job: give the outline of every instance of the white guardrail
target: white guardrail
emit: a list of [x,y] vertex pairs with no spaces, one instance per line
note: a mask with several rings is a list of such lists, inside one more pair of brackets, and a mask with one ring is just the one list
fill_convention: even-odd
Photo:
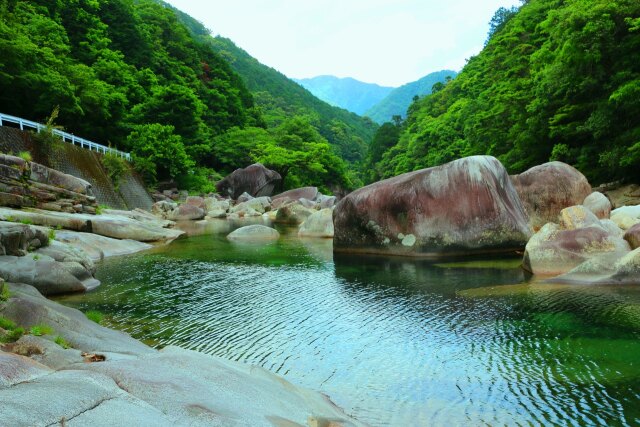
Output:
[[[101,152],[105,154],[110,153],[114,154],[127,160],[127,161],[131,161],[131,157],[130,153],[123,152],[119,150],[104,146],[93,142],[53,128],[53,133],[61,137],[62,141],[70,143],[90,150],[91,151]],[[39,132],[47,127],[42,124],[17,117],[0,113],[0,126],[4,126],[4,123],[12,123],[19,126],[20,130],[25,130],[27,127],[33,129]]]

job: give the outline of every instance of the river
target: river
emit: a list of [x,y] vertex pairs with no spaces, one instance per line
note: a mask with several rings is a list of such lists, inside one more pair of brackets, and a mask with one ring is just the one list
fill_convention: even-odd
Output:
[[281,228],[282,239],[266,245],[231,244],[224,237],[228,229],[221,222],[186,239],[139,254],[104,260],[96,273],[103,284],[93,292],[56,298],[58,302],[84,310],[99,310],[105,314],[105,325],[129,332],[133,336],[155,347],[175,345],[263,367],[297,384],[324,392],[348,413],[374,426],[475,425],[636,425],[640,423],[640,287],[586,287],[535,283],[526,278],[516,258],[478,259],[439,263],[395,258],[332,255],[331,240],[300,240],[291,229]]

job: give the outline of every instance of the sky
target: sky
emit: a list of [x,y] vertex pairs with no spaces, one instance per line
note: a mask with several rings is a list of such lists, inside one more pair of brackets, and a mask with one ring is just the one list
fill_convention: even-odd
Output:
[[431,72],[446,69],[460,70],[468,58],[476,54],[482,49],[489,27],[488,22],[500,6],[509,7],[520,4],[518,0],[267,0],[239,0],[217,1],[195,0],[169,0],[169,3],[199,20],[215,35],[226,37],[264,64],[274,68],[291,78],[303,78],[325,75],[354,78],[366,82],[395,87],[418,79]]

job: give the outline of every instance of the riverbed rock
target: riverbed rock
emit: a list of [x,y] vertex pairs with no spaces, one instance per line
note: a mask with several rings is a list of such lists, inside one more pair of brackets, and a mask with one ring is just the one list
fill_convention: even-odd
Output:
[[30,254],[22,257],[8,256],[0,256],[0,276],[9,282],[22,283],[32,285],[44,295],[51,295],[86,291],[96,287],[101,283],[91,275],[93,274],[77,262],[59,262],[48,256],[36,254]]
[[632,249],[636,249],[636,248],[640,247],[640,223],[631,227],[626,231],[624,235],[624,239],[629,243]]
[[530,235],[526,213],[504,167],[497,159],[489,156],[475,156],[457,160],[441,166],[412,172],[372,184],[349,194],[336,205],[333,216],[335,230],[334,251],[401,255],[423,257],[433,257],[493,252],[510,252],[524,247]]
[[53,258],[55,261],[63,263],[78,263],[93,276],[96,270],[95,264],[89,254],[69,244],[55,239],[50,241],[48,245],[33,252],[34,254],[47,256]]
[[529,240],[526,247],[524,256],[523,267],[534,274],[542,276],[557,276],[568,272],[589,260],[595,258],[606,260],[611,265],[630,251],[629,245],[622,238],[612,235],[601,226],[593,225],[576,229],[564,229],[555,223],[548,223]]
[[580,204],[592,193],[592,189],[586,177],[576,169],[565,163],[555,161],[536,166],[511,178],[517,192],[529,217],[530,225],[535,232],[547,223],[556,221],[559,213],[564,208]]
[[256,197],[265,196],[271,196],[274,190],[280,183],[282,179],[278,173],[265,167],[261,163],[257,163],[242,169],[238,169],[217,183],[216,188],[219,194],[229,197],[235,201],[242,193],[246,192],[252,196]]
[[152,214],[160,218],[167,219],[170,214],[178,207],[177,203],[166,201],[158,201],[152,205],[151,210]]
[[260,215],[271,209],[271,199],[265,196],[263,197],[258,197],[238,204],[230,208],[229,213],[237,213],[243,216],[250,216],[248,215],[242,215],[242,212],[246,212],[250,209],[254,211],[257,211]]
[[87,255],[94,261],[99,261],[107,257],[131,254],[144,250],[150,249],[152,245],[134,240],[128,239],[115,239],[95,234],[89,233],[76,232],[65,230],[57,230],[55,240],[66,243],[78,249]]
[[594,192],[585,198],[582,204],[592,212],[600,219],[605,219],[609,218],[612,208],[611,202],[609,200],[605,195],[599,192]]
[[204,199],[204,209],[208,212],[214,210],[222,210],[226,213],[230,207],[230,201],[226,199],[220,200],[213,197],[208,197]]
[[104,209],[103,214],[119,216],[123,216],[129,218],[139,221],[149,223],[162,228],[169,228],[174,226],[176,222],[169,220],[160,218],[157,216],[147,211],[137,208],[130,211],[111,209]]
[[594,257],[588,260],[566,273],[557,277],[548,280],[548,282],[588,285],[640,285],[640,248],[636,248],[617,259],[604,255]]
[[244,192],[236,199],[237,203],[243,203],[252,200],[254,197],[248,193],[246,192]]
[[333,208],[337,202],[337,198],[334,196],[329,196],[320,194],[317,198],[317,202],[319,205],[320,209],[331,208]]
[[305,207],[298,201],[294,201],[286,204],[280,207],[277,211],[275,222],[287,224],[294,224],[299,225],[306,221],[315,211],[311,209]]
[[185,203],[196,207],[204,209],[205,205],[204,204],[204,198],[203,198],[199,196],[188,196],[186,199]]
[[205,215],[205,211],[202,208],[186,203],[181,204],[169,214],[168,219],[175,221],[179,221],[198,220],[203,219]]
[[562,209],[559,215],[559,219],[561,227],[566,230],[573,230],[593,226],[600,227],[601,225],[600,220],[596,217],[594,213],[584,206],[580,205],[577,205]]
[[51,227],[62,228],[74,231],[89,232],[118,239],[130,239],[145,242],[158,241],[169,242],[185,235],[184,231],[160,227],[153,223],[140,221],[125,216],[104,214],[100,215],[78,214],[45,211],[37,209],[19,210],[0,208],[0,221],[9,218],[19,221],[28,221],[32,224]]
[[298,233],[298,237],[308,237],[331,238],[334,236],[333,216],[333,209],[328,208],[315,212],[309,216],[300,226]]
[[287,198],[290,200],[298,200],[302,198],[312,201],[315,201],[319,194],[318,188],[310,186],[311,187],[305,187],[289,190],[272,197],[272,199],[274,202],[279,199]]
[[31,250],[46,246],[49,240],[46,232],[42,229],[28,225],[2,221],[0,224],[0,255],[25,256],[31,248]]
[[242,227],[235,230],[228,235],[226,239],[233,241],[243,241],[247,242],[254,241],[268,241],[277,240],[280,236],[279,232],[272,228],[263,225],[255,224]]
[[640,186],[637,184],[628,184],[624,185],[618,184],[612,186],[603,191],[611,202],[614,209],[625,206],[632,206],[640,204]]
[[610,216],[611,220],[615,222],[621,229],[625,230],[629,229],[640,222],[640,205],[635,206],[624,206],[616,209],[612,211]]

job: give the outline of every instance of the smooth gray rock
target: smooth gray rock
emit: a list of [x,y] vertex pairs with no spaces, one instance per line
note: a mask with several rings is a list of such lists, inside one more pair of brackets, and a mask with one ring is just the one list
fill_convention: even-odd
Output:
[[30,249],[34,249],[46,246],[48,243],[48,236],[45,230],[27,225],[10,222],[0,222],[0,255],[5,255],[22,256],[27,254]]
[[243,212],[247,212],[253,210],[261,214],[262,214],[271,209],[271,199],[266,196],[261,197],[253,198],[252,199],[238,204],[230,208],[229,212],[241,214]]
[[53,239],[48,246],[38,249],[33,253],[50,257],[57,261],[63,263],[74,262],[82,265],[92,276],[95,272],[96,268],[92,258],[91,258],[89,254],[70,244]]
[[617,259],[607,256],[597,256],[588,260],[565,274],[559,276],[549,280],[549,282],[558,283],[580,284],[617,285],[640,285],[640,248],[637,248],[632,251]]
[[272,228],[263,225],[255,224],[242,227],[235,230],[228,235],[227,238],[232,241],[266,241],[277,240],[280,235],[278,231]]
[[31,254],[22,257],[6,256],[0,256],[0,276],[9,282],[22,283],[32,285],[45,295],[51,295],[76,292],[82,292],[94,288],[100,284],[82,265],[75,262],[59,262],[48,256],[36,254]]
[[60,230],[56,232],[55,241],[64,242],[78,249],[95,261],[99,261],[106,257],[125,255],[134,253],[152,248],[152,245],[134,240],[128,239],[115,239],[95,234],[70,231],[66,230]]
[[306,219],[304,223],[301,224],[298,233],[298,237],[310,237],[331,238],[334,236],[333,215],[332,217],[333,210],[328,208],[315,212]]
[[306,208],[299,201],[295,201],[284,205],[279,208],[277,212],[275,221],[281,223],[291,224],[295,224],[299,225],[306,221],[315,211],[311,209]]

